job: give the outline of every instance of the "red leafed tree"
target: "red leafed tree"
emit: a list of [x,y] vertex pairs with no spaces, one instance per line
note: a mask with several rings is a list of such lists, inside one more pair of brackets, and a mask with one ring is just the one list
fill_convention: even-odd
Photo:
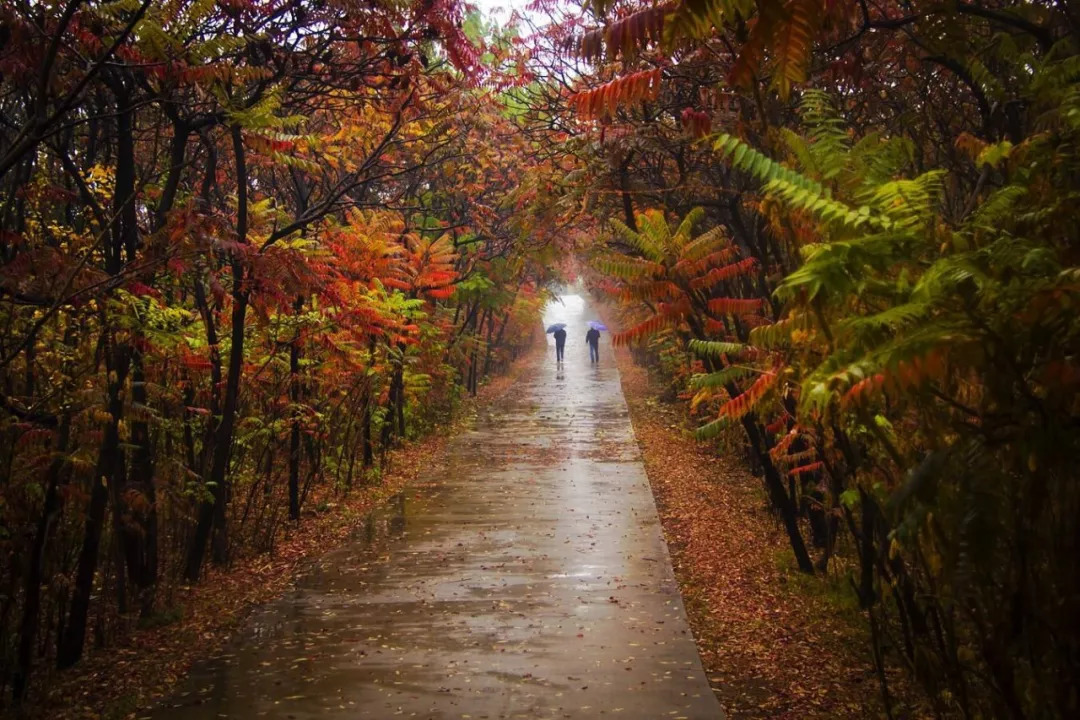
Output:
[[[89,619],[99,618],[98,638],[108,646],[128,631],[137,615],[153,620],[167,590],[203,577],[207,560],[226,570],[231,559],[272,548],[284,524],[302,522],[304,508],[377,479],[378,454],[428,427],[451,408],[460,384],[480,382],[472,347],[485,346],[490,370],[514,357],[531,339],[530,313],[541,304],[552,218],[536,217],[528,234],[510,220],[522,174],[542,164],[520,142],[469,155],[463,148],[512,128],[499,97],[477,88],[513,85],[508,70],[521,65],[508,44],[465,35],[465,8],[455,0],[408,3],[151,2],[105,6],[76,1],[55,5],[12,5],[0,11],[0,84],[6,121],[0,132],[0,187],[7,210],[0,219],[0,281],[5,329],[0,344],[0,441],[7,459],[0,499],[5,561],[0,566],[0,634],[14,640],[0,667],[0,690],[21,702],[47,679],[46,665],[71,666],[85,654]],[[479,276],[495,278],[458,297],[458,283]]]

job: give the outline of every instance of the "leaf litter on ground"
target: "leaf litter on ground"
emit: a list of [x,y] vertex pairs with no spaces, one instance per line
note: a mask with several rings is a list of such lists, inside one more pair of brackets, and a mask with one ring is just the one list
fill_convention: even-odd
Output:
[[467,430],[476,414],[506,395],[534,360],[538,348],[520,357],[507,373],[484,385],[448,426],[439,427],[425,437],[390,453],[385,471],[377,485],[355,488],[348,496],[309,497],[307,507],[325,510],[305,513],[299,528],[283,527],[271,553],[249,553],[224,569],[208,567],[202,581],[195,586],[178,585],[168,589],[168,607],[182,609],[170,621],[155,627],[136,628],[109,647],[93,649],[76,668],[50,676],[46,690],[24,709],[21,720],[91,720],[147,717],[147,710],[168,699],[193,664],[220,656],[227,643],[253,610],[287,591],[301,573],[328,552],[354,539],[371,512],[405,490],[435,492],[434,483],[423,483],[423,477],[438,476],[434,469],[446,463],[450,437]]
[[647,370],[635,364],[627,348],[616,348],[615,355],[636,436],[655,497],[677,577],[706,673],[729,718],[860,718],[884,716],[865,627],[857,612],[836,612],[835,599],[806,585],[815,581],[797,576],[783,531],[767,509],[760,481],[746,468],[741,458],[719,457],[714,447],[696,442],[687,426],[685,404],[659,402],[660,389],[653,387]]

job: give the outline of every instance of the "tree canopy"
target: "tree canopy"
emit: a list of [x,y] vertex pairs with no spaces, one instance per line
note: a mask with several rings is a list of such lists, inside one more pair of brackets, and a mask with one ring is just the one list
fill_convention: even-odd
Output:
[[615,342],[630,344],[698,419],[700,441],[746,454],[789,538],[796,567],[809,575],[847,574],[868,619],[884,693],[890,664],[901,664],[926,690],[925,706],[894,710],[943,716],[1066,717],[1079,713],[1080,495],[1071,476],[1080,454],[1076,195],[1080,192],[1080,17],[1069,3],[822,0],[537,1],[501,27],[456,0],[114,0],[0,4],[0,528],[0,686],[21,702],[46,664],[69,668],[83,657],[92,619],[103,643],[158,611],[163,589],[202,578],[207,564],[262,551],[317,498],[378,481],[380,454],[434,425],[528,345],[552,283],[578,274],[621,309]]
[[550,28],[534,60],[551,80],[531,95],[529,132],[554,133],[578,166],[563,202],[579,207],[592,285],[626,309],[619,340],[660,371],[699,419],[699,439],[746,450],[790,539],[796,565],[807,573],[848,573],[869,619],[884,690],[888,662],[906,666],[927,692],[925,712],[941,716],[1067,717],[1077,713],[1077,550],[1077,374],[1075,169],[1078,27],[1074,8],[1046,3],[861,2],[683,0],[665,3],[592,1]]

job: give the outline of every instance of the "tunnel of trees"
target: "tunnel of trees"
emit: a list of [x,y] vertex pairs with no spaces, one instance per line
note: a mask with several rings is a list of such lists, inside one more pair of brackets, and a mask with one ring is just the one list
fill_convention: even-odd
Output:
[[804,574],[846,576],[864,612],[886,697],[886,665],[898,664],[924,689],[928,713],[943,717],[1068,717],[1080,712],[1080,492],[1071,471],[1080,454],[1080,266],[1076,252],[1080,182],[1080,16],[1072,3],[934,0],[595,0],[585,5],[535,0],[510,24],[495,23],[458,0],[72,0],[36,3],[3,1],[0,7],[0,678],[6,705],[162,611],[173,591],[242,556],[270,552],[281,533],[303,521],[309,502],[377,482],[386,451],[429,431],[528,347],[553,283],[577,276],[619,310],[616,342],[630,344],[698,420],[700,441],[746,454]]

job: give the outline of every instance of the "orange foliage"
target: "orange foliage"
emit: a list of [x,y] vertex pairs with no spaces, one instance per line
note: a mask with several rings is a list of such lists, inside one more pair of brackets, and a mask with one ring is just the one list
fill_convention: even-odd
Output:
[[586,118],[599,118],[613,115],[618,106],[631,103],[655,99],[659,93],[662,71],[658,68],[653,70],[643,71],[613,80],[596,88],[572,94],[569,99],[571,107],[580,115]]
[[756,267],[758,261],[754,258],[747,258],[743,260],[713,269],[703,276],[695,278],[691,281],[691,287],[695,289],[703,289],[710,288],[720,283],[748,273]]

